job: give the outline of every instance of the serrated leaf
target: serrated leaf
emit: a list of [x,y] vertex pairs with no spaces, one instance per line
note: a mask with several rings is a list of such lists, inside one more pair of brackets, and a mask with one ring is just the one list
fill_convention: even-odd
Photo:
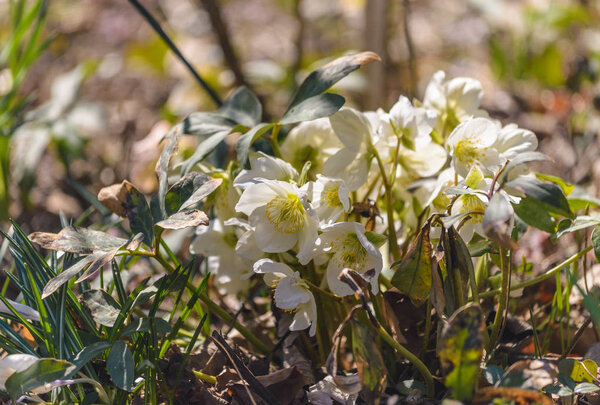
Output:
[[203,211],[199,210],[189,210],[185,211],[178,212],[159,222],[154,225],[164,229],[182,229],[190,227],[195,227],[201,225],[209,225],[209,220],[207,216]]
[[58,234],[53,233],[37,232],[32,233],[28,237],[31,241],[46,249],[81,254],[90,254],[97,251],[109,252],[118,249],[127,243],[126,239],[110,235],[104,232],[72,226],[63,228]]
[[254,142],[264,134],[272,128],[273,128],[274,124],[260,123],[241,136],[236,143],[236,149],[237,159],[241,167],[244,166],[248,158],[249,149]]
[[562,190],[564,194],[568,197],[572,193],[575,188],[575,185],[568,183],[563,179],[557,176],[547,175],[549,174],[536,173],[536,176],[538,179],[548,181],[557,184]]
[[569,204],[561,188],[557,185],[553,183],[545,183],[533,178],[520,177],[506,183],[505,187],[519,190],[527,196],[539,202],[545,207],[546,211],[572,219],[574,216],[570,209]]
[[513,208],[517,216],[525,223],[536,228],[550,233],[554,232],[556,225],[555,221],[545,208],[545,206],[537,200],[529,197],[525,197],[520,200],[519,204],[513,204]]
[[116,386],[126,391],[130,391],[133,385],[134,379],[134,369],[135,365],[133,357],[126,343],[122,341],[116,341],[113,345],[107,357],[107,370],[111,378]]
[[511,237],[513,225],[514,210],[507,199],[499,193],[495,193],[490,200],[484,214],[482,221],[482,225],[485,235],[491,240],[497,243],[502,247],[506,249],[517,249],[518,247]]
[[460,401],[467,401],[472,398],[477,381],[484,343],[483,331],[485,326],[481,309],[478,305],[467,305],[457,310],[450,318],[441,335],[438,352],[445,377],[445,384],[452,388],[452,397]]
[[205,174],[197,172],[193,172],[186,175],[170,187],[165,197],[165,208],[168,216],[176,213],[196,204],[211,193],[222,183],[223,179],[210,177]]
[[256,95],[249,90],[245,85],[236,89],[217,111],[218,114],[226,117],[240,124],[251,127],[259,123],[262,116],[262,107],[260,102]]
[[381,61],[381,58],[376,54],[372,52],[363,52],[358,54],[342,56],[338,58],[319,69],[311,73],[302,83],[293,97],[286,111],[286,112],[306,99],[313,97],[322,93],[328,89],[337,82],[355,70],[369,63],[376,61]]
[[120,312],[120,306],[112,296],[102,290],[88,290],[82,293],[82,303],[89,309],[93,319],[102,325],[109,327],[113,326]]
[[498,185],[503,185],[507,179],[510,172],[515,168],[525,163],[536,161],[547,161],[550,159],[546,155],[540,152],[532,151],[521,153],[514,158],[508,162],[504,170],[500,176],[498,180]]
[[50,384],[58,380],[64,380],[68,378],[74,373],[76,366],[67,361],[50,358],[40,358],[24,371],[13,373],[6,381],[5,386],[12,398],[17,398],[38,388],[42,387],[46,384]]
[[428,222],[421,230],[403,259],[397,266],[392,266],[395,271],[391,281],[392,285],[407,295],[415,305],[421,305],[429,296],[432,283],[432,247],[429,238],[430,226]]
[[128,336],[134,333],[139,333],[151,331],[150,330],[152,322],[155,333],[160,334],[166,334],[171,332],[171,327],[169,323],[163,319],[154,317],[155,318],[141,318],[137,319],[121,330],[120,335],[123,336]]
[[331,93],[325,93],[304,100],[290,108],[284,115],[280,122],[283,125],[307,121],[311,121],[320,118],[332,115],[340,109],[346,101],[343,96]]

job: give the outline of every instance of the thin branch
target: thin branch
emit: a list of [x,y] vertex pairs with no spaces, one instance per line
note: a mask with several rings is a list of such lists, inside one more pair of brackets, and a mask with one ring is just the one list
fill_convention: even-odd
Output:
[[409,25],[409,15],[410,11],[409,4],[409,0],[403,0],[403,23],[404,35],[408,52],[408,62],[411,81],[409,90],[412,97],[416,96],[416,92],[418,81],[418,74],[416,65],[416,61],[415,52]]
[[229,31],[218,4],[217,0],[201,0],[201,2],[209,16],[214,34],[215,34],[223,52],[226,64],[233,73],[235,78],[235,82],[237,86],[245,86],[250,87],[243,74],[240,63],[232,44],[230,40]]
[[222,100],[217,94],[200,75],[182,54],[170,38],[162,28],[159,23],[141,3],[137,0],[128,0],[136,9],[140,14],[150,25],[177,57],[186,67],[211,98],[218,106],[222,106]]

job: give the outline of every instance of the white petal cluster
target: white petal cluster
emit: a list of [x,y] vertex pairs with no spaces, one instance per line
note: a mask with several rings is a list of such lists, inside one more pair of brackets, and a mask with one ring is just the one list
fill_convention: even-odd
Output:
[[[339,279],[341,272],[348,269],[363,277],[375,295],[379,292],[379,276],[392,260],[388,231],[392,228],[401,244],[410,235],[415,235],[426,218],[435,212],[455,220],[450,222],[468,243],[476,233],[483,236],[482,219],[492,196],[497,193],[507,200],[510,213],[520,199],[499,188],[497,176],[509,160],[537,148],[537,137],[531,132],[510,124],[505,126],[489,117],[480,107],[483,94],[480,82],[469,78],[447,79],[443,72],[437,72],[427,87],[423,102],[411,101],[402,95],[388,111],[363,112],[350,108],[343,108],[328,118],[302,123],[291,129],[281,144],[281,159],[261,152],[250,154],[250,168],[242,170],[229,182],[230,188],[224,195],[233,214],[198,229],[191,252],[206,256],[217,287],[224,293],[236,293],[245,290],[253,273],[262,274],[265,283],[272,288],[275,306],[293,315],[291,330],[309,329],[310,336],[315,334],[317,314],[314,293],[348,296],[354,293],[351,287]],[[510,178],[527,174],[525,165],[511,171]]]

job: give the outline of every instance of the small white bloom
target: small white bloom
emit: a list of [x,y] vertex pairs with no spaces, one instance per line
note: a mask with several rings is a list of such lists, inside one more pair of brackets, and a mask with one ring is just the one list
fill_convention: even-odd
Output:
[[537,150],[538,142],[536,135],[532,132],[528,130],[520,128],[515,124],[510,124],[505,126],[499,131],[497,139],[493,146],[499,153],[499,155],[503,162],[513,159],[518,155],[525,152]]
[[[436,114],[431,110],[414,107],[406,96],[401,96],[391,109],[389,113],[380,113],[381,129],[383,137],[389,138],[401,138],[403,146],[411,150],[420,149],[427,145],[431,142],[430,134],[436,122]],[[394,147],[397,142],[393,142]]]
[[309,332],[310,336],[314,336],[316,329],[316,324],[317,312],[315,300],[306,283],[300,276],[299,272],[294,272],[289,266],[267,259],[261,259],[254,264],[254,273],[263,274],[265,283],[274,289],[274,300],[277,307],[284,310],[294,312],[294,319],[289,329],[293,331],[306,329],[310,326]]
[[331,124],[336,135],[345,146],[328,159],[325,163],[323,169],[323,173],[329,177],[343,179],[350,191],[354,191],[359,188],[367,181],[371,165],[372,158],[372,154],[370,149],[377,139],[375,136],[375,132],[368,116],[358,111],[348,108],[343,108],[335,114],[330,117]]
[[491,120],[484,118],[475,118],[464,122],[457,126],[448,138],[446,143],[452,157],[452,164],[455,171],[461,176],[466,177],[472,166],[477,166],[486,174],[490,174],[492,170],[500,167],[501,162],[498,151],[494,146],[497,140],[500,129],[499,124]]
[[297,180],[298,176],[298,172],[287,162],[281,159],[270,156],[262,152],[251,154],[249,159],[251,168],[250,170],[242,170],[234,181],[234,186],[244,189],[251,184],[255,184],[264,179],[271,180],[280,180],[282,181]]
[[327,269],[327,279],[330,290],[334,293],[340,296],[345,296],[353,294],[352,289],[344,283],[337,279],[343,268],[349,268],[361,274],[374,269],[374,274],[371,278],[371,286],[373,293],[378,293],[378,277],[383,265],[382,255],[375,245],[368,240],[365,234],[365,229],[362,224],[354,222],[340,222],[324,228],[323,232],[320,236],[320,240],[323,250],[327,251],[331,256]]
[[317,181],[307,183],[309,195],[311,195],[311,203],[321,223],[326,224],[330,224],[336,221],[339,216],[344,212],[349,212],[351,208],[349,193],[348,189],[345,185],[343,180],[329,178],[321,175],[317,175]]
[[281,144],[280,149],[282,156],[286,161],[291,163],[297,170],[301,170],[304,165],[307,161],[311,162],[310,173],[321,173],[324,162],[341,148],[342,144],[334,133],[328,118],[321,118],[319,119],[302,123],[293,128]]
[[435,127],[439,134],[444,138],[454,128],[460,123],[473,116],[486,116],[485,111],[479,110],[483,94],[482,86],[480,82],[471,78],[463,77],[459,77],[447,80],[443,71],[438,71],[433,76],[426,89],[423,104],[427,108],[431,109],[437,112],[437,121]]
[[248,215],[250,224],[255,228],[255,237],[258,247],[265,252],[272,253],[286,252],[298,245],[297,257],[301,264],[306,264],[310,259],[310,254],[317,238],[318,221],[310,205],[305,191],[292,184],[275,180],[264,180],[257,184],[251,184],[245,189],[236,206],[237,211]]
[[245,281],[252,272],[252,261],[245,260],[236,253],[236,246],[238,239],[234,229],[230,227],[224,228],[219,220],[217,219],[211,221],[210,226],[199,226],[196,231],[196,236],[190,247],[191,254],[200,254],[207,257],[209,271],[214,274],[214,280],[216,286],[221,294],[236,294],[246,288],[248,283]]

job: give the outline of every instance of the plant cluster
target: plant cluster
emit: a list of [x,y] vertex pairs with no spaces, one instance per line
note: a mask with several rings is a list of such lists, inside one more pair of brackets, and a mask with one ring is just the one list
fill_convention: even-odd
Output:
[[[528,225],[559,236],[599,224],[597,217],[574,214],[598,205],[594,199],[578,193],[561,179],[529,170],[529,163],[549,160],[537,150],[537,138],[531,131],[494,120],[481,108],[482,88],[478,80],[434,74],[421,101],[401,96],[391,109],[365,112],[343,107],[344,97],[326,91],[336,82],[363,65],[379,59],[369,52],[339,58],[306,77],[279,120],[264,122],[260,100],[246,88],[237,89],[215,113],[193,113],[166,135],[165,145],[156,167],[160,191],[148,201],[128,180],[100,190],[95,206],[105,221],[94,229],[79,227],[85,217],[56,233],[37,232],[26,237],[15,224],[12,235],[5,235],[16,266],[8,279],[19,288],[24,305],[1,297],[6,320],[0,321],[0,344],[10,355],[4,359],[2,387],[13,398],[90,403],[96,400],[121,403],[140,396],[148,403],[181,400],[180,381],[220,386],[216,377],[198,369],[188,376],[186,362],[201,340],[212,340],[247,386],[224,394],[243,402],[242,395],[272,403],[266,380],[258,380],[219,333],[209,334],[208,313],[236,329],[251,347],[281,366],[281,343],[295,337],[316,377],[306,391],[297,389],[290,401],[302,399],[311,403],[375,403],[386,393],[439,399],[446,396],[469,402],[476,392],[480,373],[499,375],[481,364],[493,365],[506,322],[511,293],[554,276],[593,249],[600,251],[598,231],[591,236],[594,243],[537,277],[511,284],[513,273],[532,267],[524,261],[516,265],[513,255]],[[274,313],[276,325],[259,336],[215,302],[217,295],[235,297],[270,297],[257,307]],[[195,228],[191,250],[197,260],[185,264],[166,242],[165,234]],[[161,277],[145,279],[130,291],[124,273],[138,262],[156,266]],[[183,134],[202,137],[194,153],[185,159],[174,157]],[[174,342],[186,349],[175,372],[163,364]],[[32,335],[27,341],[10,327],[18,322]],[[31,242],[51,251],[49,258],[42,258]],[[235,138],[235,157],[224,148]],[[576,267],[570,274],[568,292],[575,284]],[[340,354],[351,355],[350,368]]]

